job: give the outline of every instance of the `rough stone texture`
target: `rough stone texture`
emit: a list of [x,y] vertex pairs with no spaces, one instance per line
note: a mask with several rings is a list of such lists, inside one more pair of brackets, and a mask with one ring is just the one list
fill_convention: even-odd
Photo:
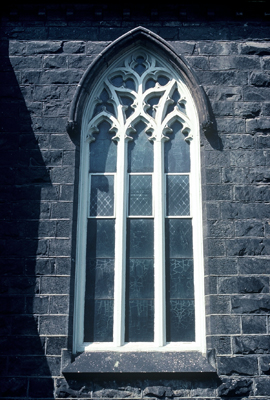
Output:
[[[35,3],[31,6],[7,5],[1,14],[0,75],[1,82],[0,167],[1,282],[0,287],[1,314],[0,319],[0,393],[3,398],[15,400],[66,398],[144,398],[207,399],[238,398],[268,400],[270,391],[269,347],[270,299],[269,285],[270,263],[270,191],[270,69],[269,18],[262,2],[250,2],[245,6],[244,15],[237,15],[234,6],[217,4],[209,10],[204,3],[200,9],[190,7],[185,10],[178,5],[160,4],[149,7],[132,4],[109,6],[77,3],[61,5],[57,3],[49,5]],[[66,382],[61,371],[71,362],[75,230],[78,156],[76,146],[66,132],[69,108],[77,86],[86,69],[113,40],[139,25],[145,26],[169,42],[177,54],[184,56],[194,71],[207,96],[215,121],[215,131],[211,138],[201,137],[205,255],[205,280],[207,331],[207,347],[210,362],[218,371],[210,377],[202,374],[186,376],[137,376],[101,380],[96,377],[81,382],[74,378]]]

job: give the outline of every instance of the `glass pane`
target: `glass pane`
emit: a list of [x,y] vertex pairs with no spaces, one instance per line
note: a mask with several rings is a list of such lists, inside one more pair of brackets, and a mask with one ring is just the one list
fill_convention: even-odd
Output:
[[139,299],[129,300],[129,306],[128,311],[126,317],[126,331],[125,342],[152,342],[154,339],[154,301],[152,300]]
[[190,172],[190,147],[189,143],[185,141],[185,137],[182,132],[183,125],[177,121],[172,124],[171,129],[172,127],[173,133],[168,134],[169,140],[164,143],[165,171],[166,172],[176,172],[183,173]]
[[153,144],[148,140],[149,136],[144,132],[146,125],[142,122],[140,122],[135,126],[137,134],[132,134],[133,140],[128,142],[128,172],[153,172]]
[[129,215],[148,215],[148,216],[152,215],[152,176],[148,175],[130,175],[129,180]]
[[90,172],[116,172],[116,165],[117,147],[116,143],[112,140],[113,134],[109,132],[110,126],[108,122],[105,121],[99,124],[99,133],[94,134],[95,139],[96,140],[90,143]]
[[170,299],[175,298],[190,299],[194,299],[193,269],[193,259],[169,259],[167,263],[167,292]]
[[190,206],[189,183],[189,175],[167,175],[167,215],[171,216],[175,216],[190,215]]
[[113,342],[113,306],[114,302],[113,299],[98,299],[98,300],[86,298],[85,301],[85,312],[84,335],[84,340],[87,342]]
[[86,298],[103,299],[112,299],[114,296],[114,259],[88,259],[86,266]]
[[165,240],[166,246],[166,252],[167,258],[192,258],[193,254],[192,233],[192,223],[191,219],[178,219],[166,219],[166,236]]
[[190,341],[195,341],[195,321],[194,300],[178,299],[172,299],[169,303],[169,307],[167,307],[167,320],[166,324],[167,332],[167,342]]
[[153,258],[153,244],[154,239],[153,224],[153,219],[128,219],[127,240],[127,253],[130,258]]
[[127,263],[127,286],[128,297],[133,299],[138,298],[136,299],[143,298],[154,298],[154,274],[153,259],[130,259]]
[[114,176],[96,175],[91,175],[91,182],[90,205],[90,216],[112,216],[114,213]]
[[100,258],[114,258],[115,228],[115,223],[114,219],[88,219],[87,245],[87,259]]

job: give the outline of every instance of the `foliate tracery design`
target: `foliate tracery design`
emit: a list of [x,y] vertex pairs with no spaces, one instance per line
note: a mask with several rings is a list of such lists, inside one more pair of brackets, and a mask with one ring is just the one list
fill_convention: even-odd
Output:
[[174,77],[172,72],[157,59],[154,56],[143,51],[137,50],[116,65],[107,76],[98,95],[92,104],[92,110],[88,126],[88,130],[87,140],[90,142],[95,140],[93,134],[99,132],[99,124],[105,120],[110,124],[110,128],[109,132],[114,134],[112,140],[119,140],[123,134],[126,139],[132,140],[131,134],[136,132],[136,124],[140,121],[144,122],[146,126],[145,132],[150,135],[149,140],[169,140],[169,135],[172,131],[171,125],[176,121],[180,122],[183,127],[182,132],[185,136],[185,140],[188,141],[192,139],[191,125],[187,112],[185,90],[185,86]]

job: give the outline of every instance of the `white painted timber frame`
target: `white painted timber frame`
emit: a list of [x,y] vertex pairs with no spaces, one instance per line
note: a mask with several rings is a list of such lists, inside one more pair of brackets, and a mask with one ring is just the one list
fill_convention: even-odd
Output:
[[[197,351],[206,352],[205,326],[204,279],[203,261],[202,208],[200,168],[200,150],[199,123],[196,107],[190,92],[180,76],[163,58],[140,47],[128,52],[109,67],[104,75],[97,82],[85,104],[81,128],[79,200],[76,263],[74,331],[74,352],[91,351]],[[93,134],[99,132],[99,124],[105,120],[111,125],[112,140],[117,140],[117,172],[115,175],[115,269],[113,343],[84,343],[84,311],[86,264],[87,221],[89,206],[89,146],[94,139]],[[155,292],[154,343],[124,343],[125,309],[125,287],[126,233],[128,181],[127,164],[127,147],[135,130],[134,126],[141,120],[147,125],[146,130],[154,144],[153,196],[154,240],[154,280]],[[190,215],[176,218],[192,218],[193,236],[195,309],[195,341],[166,343],[165,280],[165,187],[164,158],[164,142],[170,139],[171,125],[178,120],[183,126],[182,132],[190,143],[191,170],[189,174],[190,180]],[[109,102],[114,106],[115,116],[104,108],[93,117],[93,111],[104,87],[110,96]],[[136,91],[124,86],[113,86],[112,79],[119,75],[124,82],[131,78],[135,83]],[[121,105],[119,94],[130,97],[133,101],[131,106],[134,111],[127,119],[125,113],[126,106]],[[173,111],[166,114],[167,106],[172,103],[171,97],[176,87],[181,96]],[[147,113],[149,99],[160,95],[159,103],[152,107],[155,111],[153,117]],[[144,58],[145,71],[140,75],[134,69],[138,55]],[[150,77],[156,82],[154,87],[146,89],[144,84]],[[167,78],[168,82],[164,84],[157,82],[161,76]],[[185,106],[185,111],[180,107],[181,103]]]

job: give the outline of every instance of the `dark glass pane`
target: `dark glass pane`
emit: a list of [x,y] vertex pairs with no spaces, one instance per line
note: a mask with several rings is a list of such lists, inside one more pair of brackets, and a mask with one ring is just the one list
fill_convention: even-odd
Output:
[[166,272],[167,280],[167,291],[169,299],[194,299],[193,269],[193,259],[169,259],[167,263],[167,274]]
[[138,56],[134,62],[133,64],[133,68],[140,76],[146,71],[147,67],[146,67],[147,65],[143,56]]
[[106,89],[103,89],[98,99],[98,102],[95,107],[93,113],[92,118],[97,115],[104,110],[105,110],[114,115],[115,117],[115,113],[114,108],[111,102],[110,101],[110,97]]
[[182,124],[177,121],[172,124],[171,129],[172,127],[173,133],[168,134],[169,140],[164,143],[165,171],[166,172],[176,172],[183,173],[190,172],[190,147],[189,143],[185,141],[185,137],[182,132],[182,128],[183,128]]
[[95,134],[94,133],[95,141],[91,142],[90,147],[90,172],[115,172],[116,170],[117,144],[112,140],[113,134],[109,132],[110,126],[108,122],[105,121],[99,124],[99,133]]
[[129,175],[129,215],[148,215],[148,216],[152,215],[152,176],[148,175]]
[[128,257],[133,258],[149,258],[153,257],[153,243],[154,239],[153,224],[153,219],[129,219],[127,226],[127,253]]
[[114,302],[113,299],[98,299],[98,300],[86,298],[85,303],[85,312],[84,335],[84,340],[87,342],[109,342],[113,341],[113,306]]
[[128,172],[153,172],[153,145],[148,139],[148,135],[144,132],[145,128],[145,124],[143,122],[139,122],[135,127],[136,129],[136,133],[131,135],[134,139],[128,143]]
[[112,299],[114,296],[114,259],[106,259],[88,259],[86,266],[86,293],[85,295],[87,299],[93,298],[96,299]]
[[167,175],[167,216],[175,216],[190,215],[190,205],[189,182],[189,176],[185,175]]
[[169,307],[167,307],[167,319],[166,323],[167,333],[167,342],[191,341],[195,341],[195,319],[194,300],[173,299],[169,303]]
[[154,298],[154,274],[153,259],[129,259],[127,263],[127,283],[126,287],[128,294],[128,299],[135,299],[135,298],[139,299]]
[[121,101],[121,104],[125,106],[124,108],[123,106],[124,115],[126,119],[130,117],[134,112],[135,111],[133,107],[130,106],[134,103],[134,99],[128,96],[127,96],[121,95],[123,96],[119,96]]
[[193,254],[192,233],[192,223],[191,219],[178,219],[166,219],[166,236],[165,240],[166,246],[166,252],[167,258],[192,258]]
[[152,342],[154,339],[154,304],[153,300],[139,299],[129,300],[129,304],[128,311],[126,317],[126,333],[125,342]]
[[114,219],[88,219],[87,244],[87,259],[98,258],[114,258],[115,228],[115,223]]
[[91,175],[91,182],[90,205],[90,216],[112,216],[114,213],[114,176],[96,175]]

